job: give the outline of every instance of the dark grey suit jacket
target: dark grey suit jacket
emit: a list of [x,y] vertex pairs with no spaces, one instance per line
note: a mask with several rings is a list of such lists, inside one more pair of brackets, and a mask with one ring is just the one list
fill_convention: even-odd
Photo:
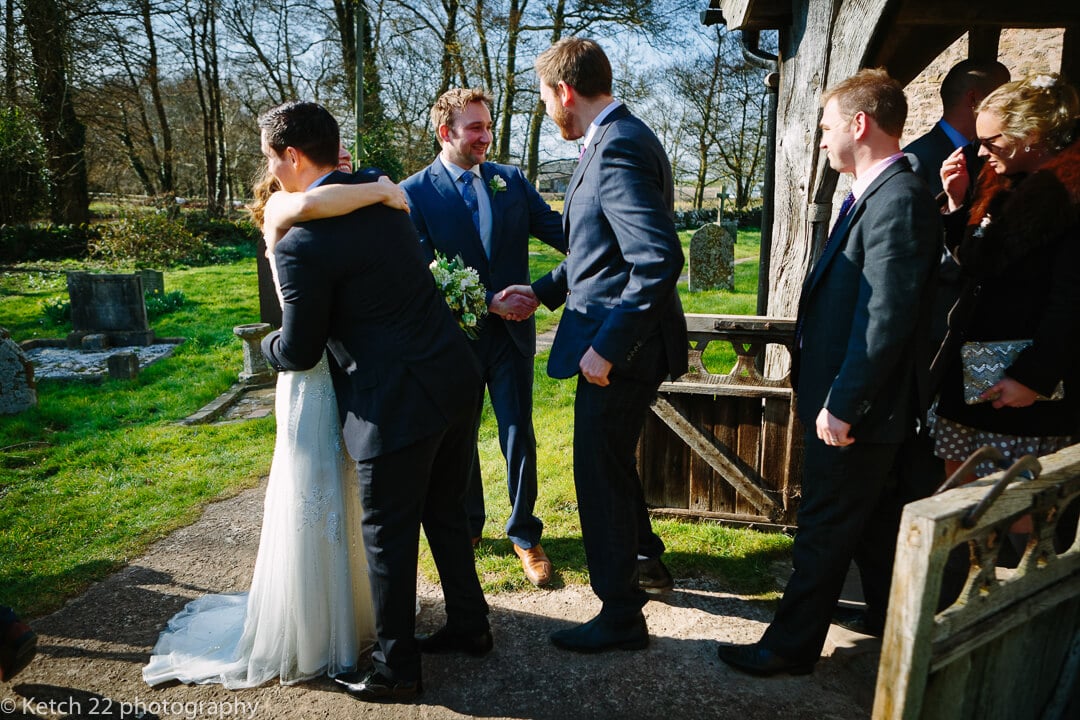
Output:
[[928,323],[933,291],[932,277],[941,241],[942,224],[936,206],[921,180],[913,173],[907,160],[901,157],[876,178],[834,230],[836,234],[804,282],[798,313],[802,345],[793,356],[799,418],[810,429],[822,407],[852,426],[851,435],[857,440],[873,442],[898,442],[909,435],[918,408],[928,402],[928,372],[930,357]]
[[[271,365],[279,370],[304,370],[315,366],[326,349],[328,353],[347,448],[355,460],[366,460],[396,450],[442,430],[473,411],[481,388],[479,369],[465,337],[435,285],[407,213],[376,204],[342,216],[302,223],[294,226],[276,246],[275,257],[284,302],[282,329],[265,337],[261,346]],[[326,182],[355,182],[353,176],[333,172]]]
[[660,334],[663,342],[667,374],[676,377],[686,372],[688,347],[685,318],[676,288],[685,261],[673,221],[673,186],[669,160],[654,133],[624,106],[619,106],[604,119],[569,182],[563,213],[564,227],[570,250],[564,262],[532,286],[543,303],[551,309],[567,303],[549,356],[548,373],[555,378],[571,377],[579,372],[579,361],[590,346],[613,365],[613,372],[650,379],[655,368],[640,368],[638,352],[646,341]]
[[[401,185],[408,195],[411,218],[418,232],[424,253],[430,262],[436,250],[451,259],[459,254],[465,264],[477,270],[480,280],[487,288],[489,305],[493,294],[511,284],[530,284],[528,239],[531,234],[564,254],[567,250],[561,216],[550,208],[517,167],[487,162],[481,164],[482,181],[488,190],[492,213],[492,259],[487,258],[479,235],[451,175],[437,158],[430,166],[403,181]],[[535,354],[535,320],[505,322],[497,316],[490,315],[482,321],[481,333],[494,324],[502,323],[518,351],[529,357]],[[494,193],[490,183],[497,177],[502,179],[505,189]]]

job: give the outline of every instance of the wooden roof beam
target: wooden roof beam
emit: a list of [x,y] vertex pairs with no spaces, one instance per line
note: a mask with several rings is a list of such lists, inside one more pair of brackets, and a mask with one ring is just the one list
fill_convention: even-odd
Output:
[[983,0],[961,3],[955,2],[945,3],[940,0],[906,0],[899,5],[896,20],[897,24],[960,26],[966,28],[986,26],[1029,28],[1063,27],[1080,24],[1080,4],[1074,0],[1045,0],[1023,3],[1012,0]]

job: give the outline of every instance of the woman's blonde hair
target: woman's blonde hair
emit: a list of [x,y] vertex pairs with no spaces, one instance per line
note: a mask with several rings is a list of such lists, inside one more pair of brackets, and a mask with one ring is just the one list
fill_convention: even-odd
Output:
[[257,227],[262,228],[264,219],[264,208],[273,193],[281,189],[280,184],[274,176],[264,169],[263,175],[255,181],[252,188],[253,196],[252,202],[245,206]]
[[991,112],[1000,118],[1002,126],[1002,135],[1020,145],[1030,146],[1040,142],[1049,153],[1057,153],[1072,143],[1077,138],[1077,125],[1080,120],[1080,99],[1075,89],[1056,73],[1039,73],[1020,80],[1006,83],[987,96],[978,107],[978,113]]

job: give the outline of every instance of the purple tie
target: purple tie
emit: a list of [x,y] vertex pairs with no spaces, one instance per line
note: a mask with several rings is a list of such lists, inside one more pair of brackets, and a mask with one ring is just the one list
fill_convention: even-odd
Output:
[[837,233],[837,229],[855,202],[855,197],[850,190],[842,202],[836,220],[823,248],[822,253],[829,247]]

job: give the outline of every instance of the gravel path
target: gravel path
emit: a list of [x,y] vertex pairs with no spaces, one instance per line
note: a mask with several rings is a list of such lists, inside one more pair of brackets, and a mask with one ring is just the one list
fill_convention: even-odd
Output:
[[[0,718],[244,718],[262,720],[353,717],[376,718],[615,718],[781,720],[787,718],[868,718],[880,642],[833,627],[825,657],[812,676],[757,679],[734,673],[715,657],[716,641],[756,641],[771,615],[771,605],[734,595],[699,581],[677,578],[677,591],[645,607],[652,643],[647,651],[582,656],[558,650],[547,641],[547,633],[570,622],[588,620],[599,608],[589,588],[579,586],[490,595],[495,650],[483,659],[437,655],[425,658],[422,702],[405,705],[366,704],[347,696],[326,678],[288,687],[272,683],[256,689],[233,692],[214,686],[145,686],[140,672],[163,624],[190,599],[208,592],[243,591],[249,583],[259,536],[264,485],[208,507],[201,519],[154,545],[147,553],[51,615],[32,621],[41,638],[38,658],[10,685],[0,685]],[[432,631],[442,623],[442,603],[438,587],[421,580],[420,631]],[[779,585],[786,569],[778,567]]]

